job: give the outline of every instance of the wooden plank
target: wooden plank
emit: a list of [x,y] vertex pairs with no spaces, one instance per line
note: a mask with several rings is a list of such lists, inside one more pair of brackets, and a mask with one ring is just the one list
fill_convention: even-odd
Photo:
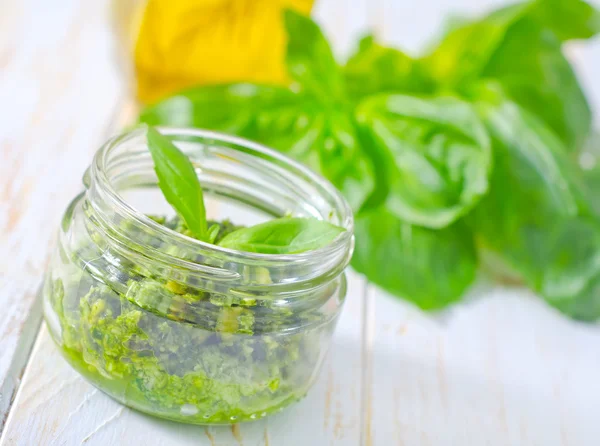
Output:
[[590,410],[600,400],[600,385],[595,372],[600,366],[600,354],[597,348],[600,332],[596,326],[582,324],[566,319],[529,292],[520,289],[484,288],[474,292],[468,301],[437,317],[425,314],[406,303],[373,288],[369,300],[374,309],[369,315],[371,373],[367,388],[368,414],[366,445],[395,444],[401,445],[472,444],[507,446],[512,445],[593,445],[600,434],[600,427]]
[[0,252],[0,305],[5,313],[0,320],[0,430],[21,374],[39,323],[40,312],[35,297],[61,213],[68,201],[81,186],[81,173],[103,137],[107,122],[115,108],[120,90],[114,65],[107,63],[112,54],[104,8],[106,2],[63,1],[59,4],[28,0],[17,2],[4,2],[0,19],[0,99],[4,105],[0,110],[0,179]]
[[4,278],[0,278],[0,293],[1,303],[8,311],[7,317],[0,318],[0,429],[2,428],[14,393],[20,381],[22,372],[28,358],[38,328],[41,315],[41,306],[36,304],[37,300],[35,296],[39,280],[35,278],[25,283],[14,280],[10,281]]

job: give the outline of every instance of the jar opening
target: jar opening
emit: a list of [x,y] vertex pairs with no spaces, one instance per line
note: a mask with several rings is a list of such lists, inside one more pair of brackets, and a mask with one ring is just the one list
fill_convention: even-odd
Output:
[[[348,203],[331,184],[305,167],[275,151],[248,140],[211,131],[173,128],[160,128],[161,133],[168,135],[179,148],[187,154],[197,170],[203,189],[218,205],[229,200],[274,216],[280,216],[287,212],[299,216],[310,216],[327,220],[347,230],[325,247],[305,253],[282,255],[261,254],[237,251],[213,245],[185,236],[154,221],[125,198],[127,191],[156,187],[157,182],[143,129],[135,129],[110,139],[96,154],[87,180],[89,208],[94,215],[92,220],[118,249],[126,255],[135,256],[137,262],[161,264],[162,269],[175,269],[210,277],[214,280],[231,281],[256,289],[262,285],[294,284],[337,275],[347,266],[353,247],[353,218]],[[256,283],[243,278],[255,268],[276,269],[280,272],[269,284]],[[157,249],[151,241],[162,240],[169,249]],[[237,224],[249,224],[245,221],[233,221]]]

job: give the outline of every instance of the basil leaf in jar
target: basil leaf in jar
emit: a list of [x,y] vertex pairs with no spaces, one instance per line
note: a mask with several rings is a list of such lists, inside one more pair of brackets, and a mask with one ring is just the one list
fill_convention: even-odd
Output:
[[200,240],[207,241],[207,232],[206,213],[202,189],[194,167],[186,155],[182,152],[166,137],[152,127],[148,126],[147,131],[148,146],[154,162],[155,171],[158,177],[160,188],[166,199],[185,222],[190,231]]
[[217,245],[230,249],[249,252],[268,254],[295,254],[318,249],[325,246],[331,242],[339,235],[346,230],[327,222],[313,218],[290,218],[286,217],[269,221],[253,226],[239,229],[225,236]]

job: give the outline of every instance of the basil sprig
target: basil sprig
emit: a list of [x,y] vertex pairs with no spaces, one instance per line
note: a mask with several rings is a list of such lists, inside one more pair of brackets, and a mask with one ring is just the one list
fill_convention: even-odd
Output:
[[286,59],[291,83],[290,87],[241,84],[202,86],[187,90],[143,110],[139,120],[155,124],[184,124],[234,133],[264,143],[296,158],[328,178],[347,198],[356,214],[354,268],[391,293],[409,300],[423,308],[438,308],[459,300],[476,276],[476,270],[487,258],[503,263],[487,270],[509,270],[556,308],[577,319],[600,320],[600,255],[600,214],[596,196],[598,168],[584,176],[576,161],[591,130],[591,110],[574,71],[563,53],[563,42],[592,37],[600,32],[600,12],[582,0],[532,0],[505,7],[474,20],[455,21],[432,50],[415,59],[397,49],[378,44],[372,36],[361,39],[357,50],[344,65],[336,62],[329,44],[315,22],[297,13],[287,11],[285,19],[289,39]]
[[239,229],[225,236],[218,244],[223,247],[242,251],[271,254],[292,254],[316,250],[330,243],[339,235],[344,232],[344,229],[322,220],[311,218],[288,218],[284,217],[249,227]]
[[[153,159],[159,187],[168,202],[182,219],[194,237],[202,241],[213,243],[219,231],[219,225],[207,226],[206,212],[202,188],[194,167],[188,157],[168,138],[150,126],[145,126],[149,151]],[[330,243],[345,230],[328,222],[313,218],[287,217],[272,220],[249,227],[242,227],[228,234],[217,244],[230,249],[249,252],[269,254],[295,254],[318,249]]]
[[206,211],[204,203],[203,192],[195,169],[189,158],[166,137],[152,127],[147,126],[147,137],[148,147],[152,156],[159,186],[166,199],[184,221],[194,236],[200,240],[207,241],[207,232]]

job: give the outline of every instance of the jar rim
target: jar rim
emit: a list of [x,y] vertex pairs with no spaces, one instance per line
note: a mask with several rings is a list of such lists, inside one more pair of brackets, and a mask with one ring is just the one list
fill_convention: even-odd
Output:
[[[112,205],[116,205],[128,217],[157,233],[204,251],[217,255],[229,257],[234,256],[237,262],[258,262],[262,264],[309,261],[316,259],[336,257],[353,244],[353,215],[349,204],[339,191],[327,180],[300,163],[273,149],[247,139],[215,131],[191,128],[159,126],[157,130],[166,135],[184,137],[194,137],[204,139],[214,144],[223,143],[244,148],[255,154],[276,160],[292,170],[297,172],[316,185],[327,194],[327,198],[332,202],[339,217],[339,226],[346,230],[328,244],[318,249],[294,254],[269,254],[240,251],[215,245],[187,236],[158,223],[130,204],[116,189],[107,174],[108,158],[122,140],[140,132],[142,128],[136,127],[111,138],[97,151],[92,164],[92,175],[100,181],[102,191],[110,201]],[[206,266],[187,261],[183,262],[173,255],[170,261],[190,269]]]

